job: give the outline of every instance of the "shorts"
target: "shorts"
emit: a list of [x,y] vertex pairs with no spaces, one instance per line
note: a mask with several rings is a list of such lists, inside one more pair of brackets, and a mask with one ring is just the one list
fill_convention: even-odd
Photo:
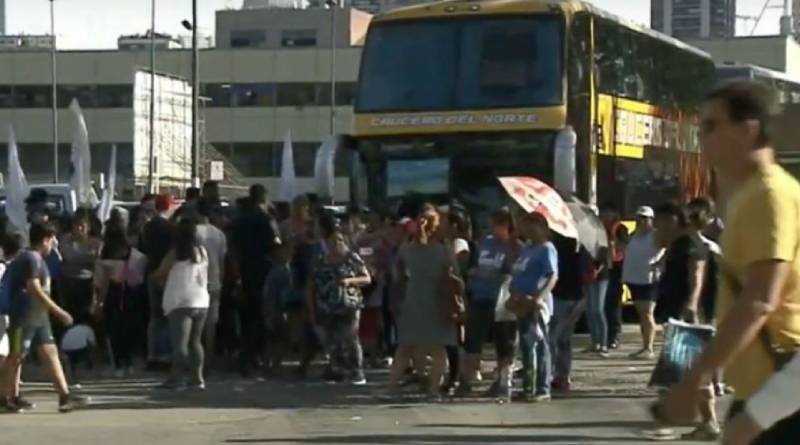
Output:
[[219,320],[220,307],[221,295],[221,289],[216,291],[209,291],[210,301],[208,310],[207,315],[206,324],[217,324]]
[[359,327],[359,338],[363,341],[368,340],[372,340],[374,341],[378,339],[380,332],[380,320],[382,315],[380,307],[370,307],[362,309]]
[[465,352],[468,354],[480,354],[484,343],[488,340],[491,331],[494,324],[495,312],[494,306],[488,307],[483,307],[473,304],[468,309],[466,327]]
[[10,355],[27,356],[31,349],[35,346],[39,346],[55,344],[55,341],[49,319],[45,319],[32,321],[28,320],[18,323],[13,320],[8,330]]
[[625,283],[631,293],[632,299],[635,302],[656,302],[655,294],[653,285],[647,284],[644,285],[640,284],[631,284]]

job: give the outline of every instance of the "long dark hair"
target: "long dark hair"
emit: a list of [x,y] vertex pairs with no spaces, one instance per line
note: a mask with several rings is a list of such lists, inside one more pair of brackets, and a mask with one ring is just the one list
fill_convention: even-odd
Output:
[[177,261],[190,261],[194,263],[199,263],[202,259],[200,253],[200,245],[197,233],[197,224],[192,218],[182,218],[177,224],[174,231],[174,241],[175,257]]
[[119,259],[127,257],[130,247],[124,226],[115,224],[111,224],[107,225],[103,239],[103,245],[101,253],[101,258],[106,259]]

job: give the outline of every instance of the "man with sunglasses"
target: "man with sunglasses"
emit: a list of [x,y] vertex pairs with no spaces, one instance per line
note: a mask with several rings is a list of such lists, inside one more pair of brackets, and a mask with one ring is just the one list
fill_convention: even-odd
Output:
[[717,333],[688,372],[683,382],[672,389],[654,410],[660,420],[675,423],[693,422],[701,388],[710,384],[716,368],[725,368],[725,381],[735,389],[734,401],[728,415],[731,427],[725,436],[725,444],[796,443],[797,425],[779,423],[780,429],[765,432],[760,438],[746,404],[790,358],[800,345],[800,184],[776,163],[768,126],[774,113],[768,91],[758,83],[745,81],[729,83],[709,95],[702,112],[701,135],[706,155],[727,190],[720,190],[728,197],[726,225],[722,238],[721,284],[717,304]]

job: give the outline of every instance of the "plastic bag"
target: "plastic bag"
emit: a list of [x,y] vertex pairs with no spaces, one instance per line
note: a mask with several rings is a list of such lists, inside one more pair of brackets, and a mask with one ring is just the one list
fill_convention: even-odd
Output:
[[692,364],[702,353],[705,347],[714,334],[714,327],[707,325],[690,324],[670,318],[666,325],[664,346],[650,379],[649,386],[667,388],[682,381]]
[[504,281],[499,290],[499,293],[495,310],[495,322],[512,321],[517,321],[516,315],[509,311],[506,307],[506,303],[510,297],[510,284],[511,280],[510,277]]

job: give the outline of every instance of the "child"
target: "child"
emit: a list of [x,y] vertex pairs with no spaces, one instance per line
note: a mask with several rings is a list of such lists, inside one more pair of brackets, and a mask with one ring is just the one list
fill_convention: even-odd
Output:
[[93,330],[87,323],[88,315],[83,314],[77,323],[68,329],[62,338],[61,347],[63,353],[67,356],[70,366],[73,381],[78,382],[79,379],[77,371],[78,364],[83,363],[87,364],[87,369],[91,370],[93,367],[91,356],[96,344],[96,338]]

